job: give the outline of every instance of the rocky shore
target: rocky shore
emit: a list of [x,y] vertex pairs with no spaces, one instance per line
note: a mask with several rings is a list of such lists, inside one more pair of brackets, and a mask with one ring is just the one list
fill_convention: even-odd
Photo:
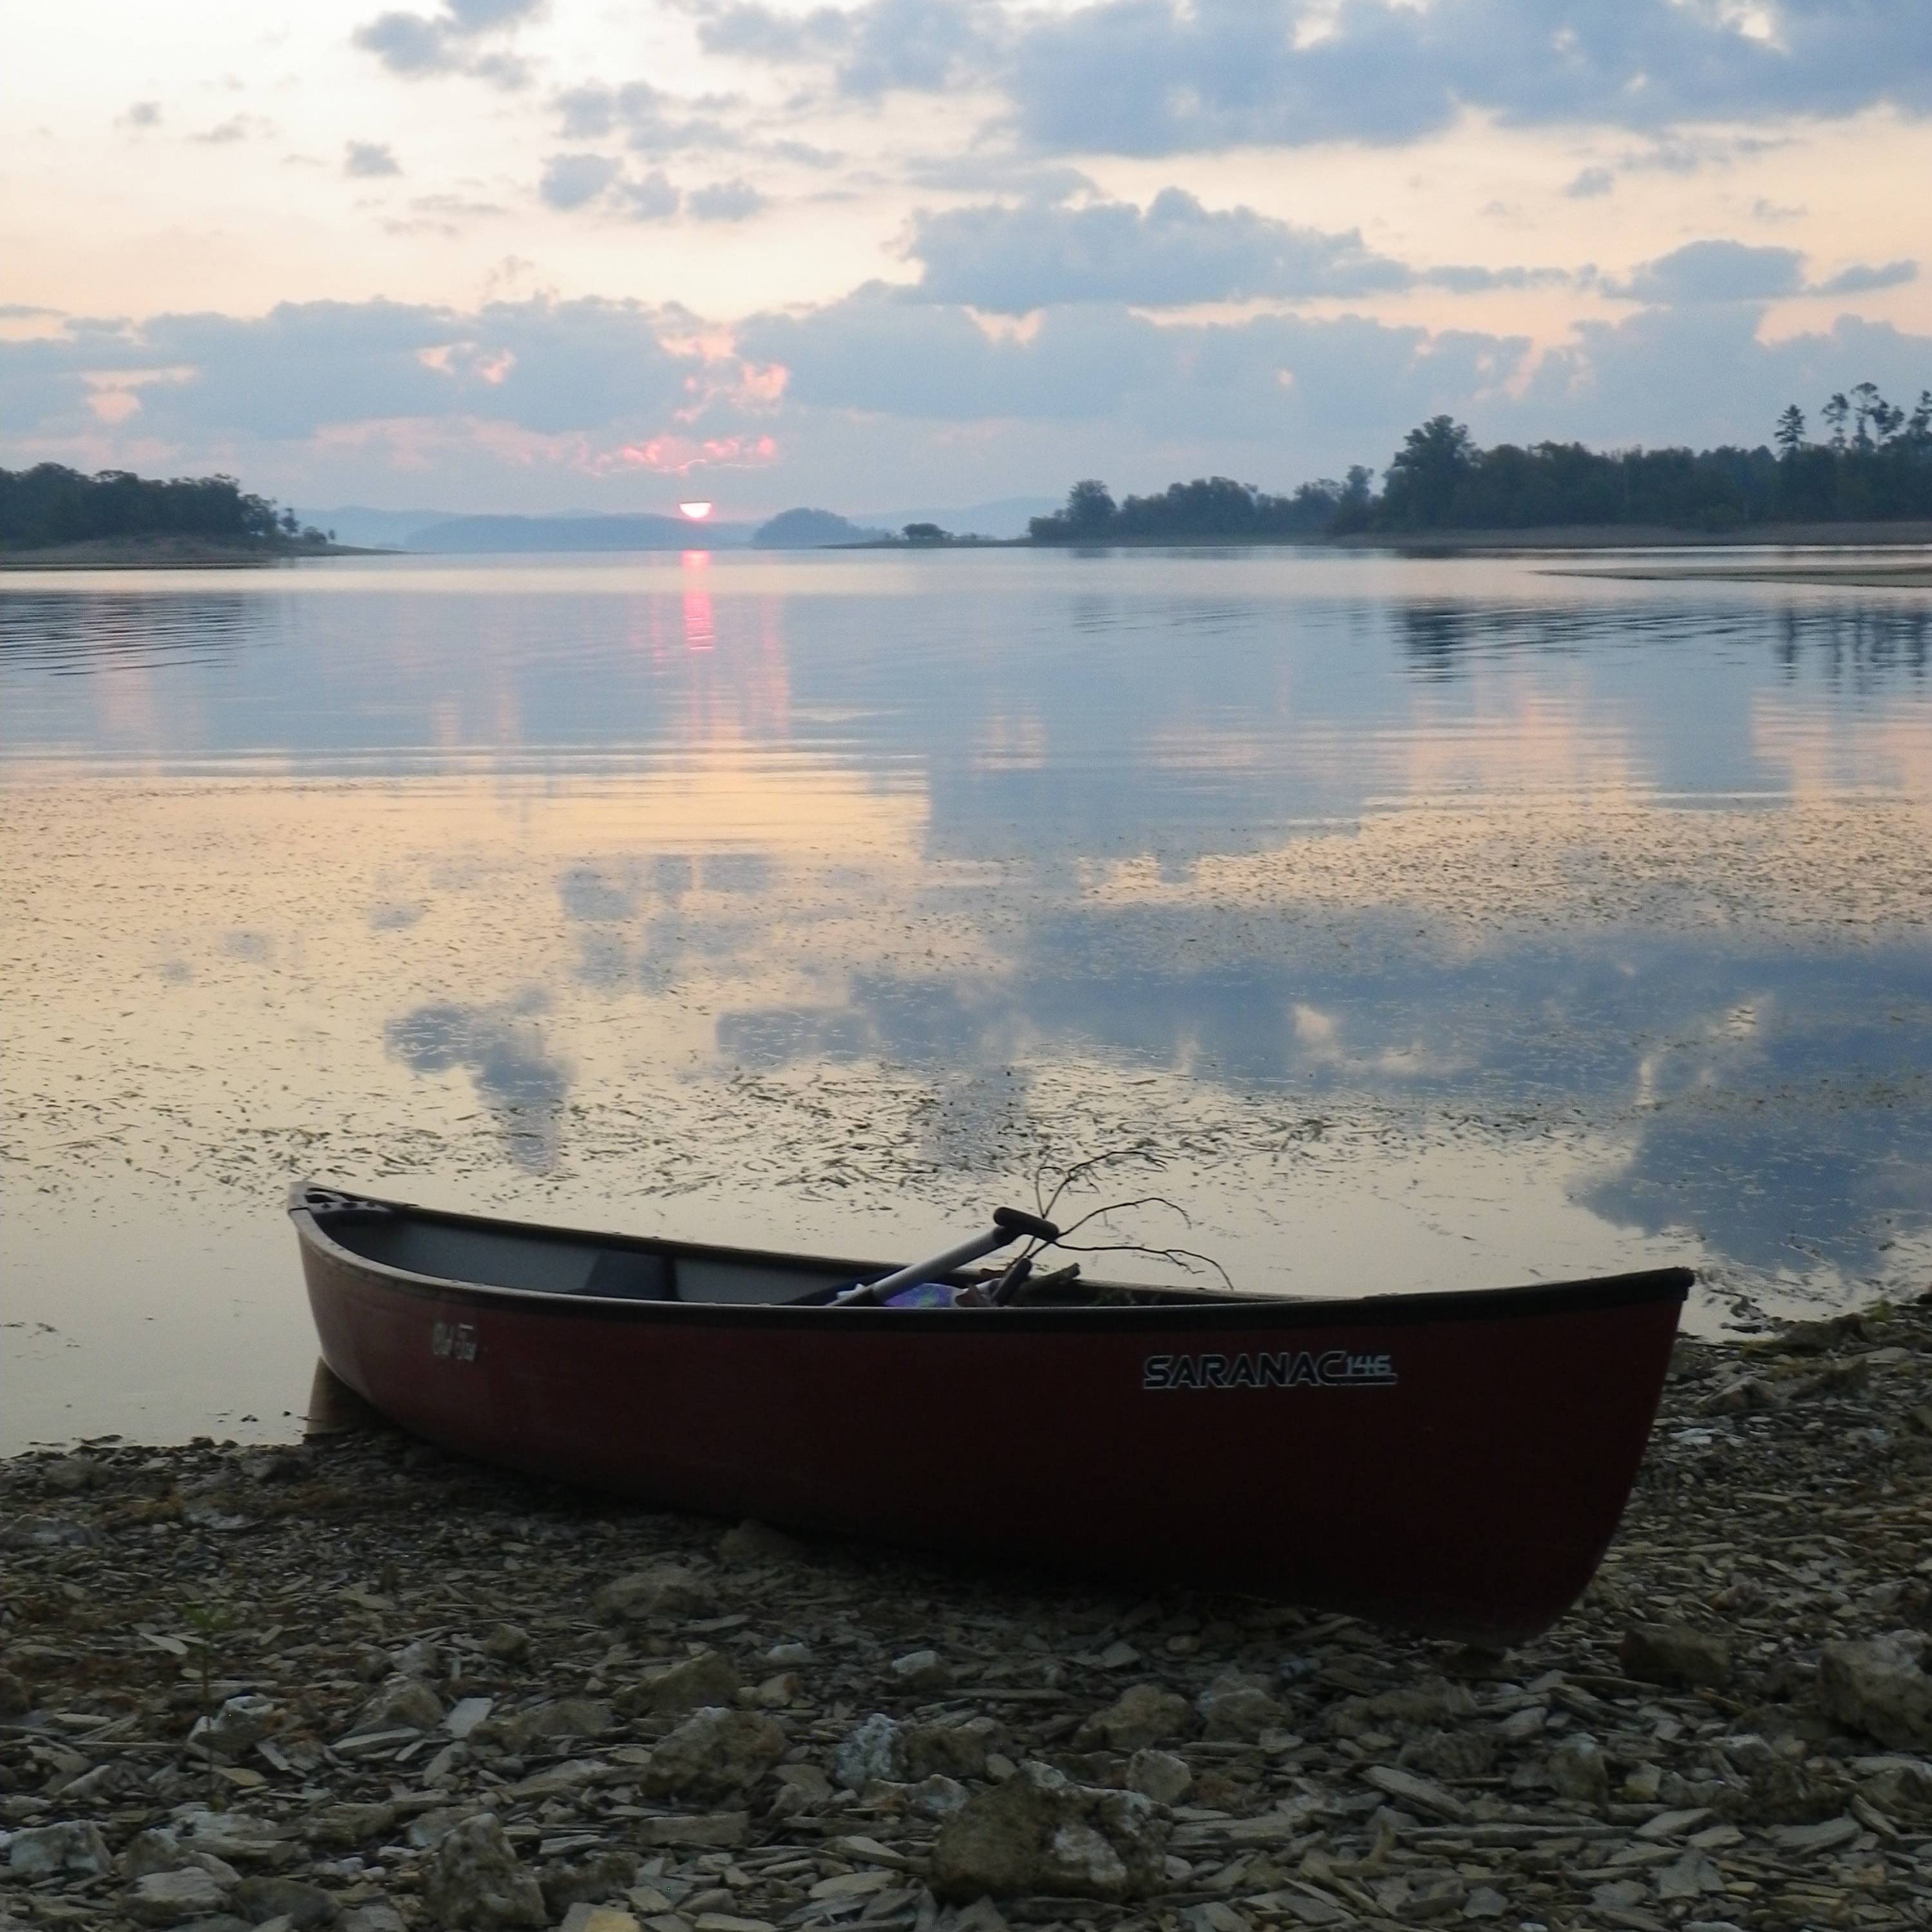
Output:
[[1498,1656],[1279,1605],[1173,1592],[1152,1599],[634,1509],[493,1474],[380,1430],[274,1449],[98,1444],[0,1465],[0,1926],[630,1932],[759,1932],[759,1928],[1261,1927],[1748,1928],[1932,1926],[1932,1304],[1811,1324],[1748,1346],[1681,1344],[1652,1450],[1618,1540],[1585,1600],[1537,1643]]

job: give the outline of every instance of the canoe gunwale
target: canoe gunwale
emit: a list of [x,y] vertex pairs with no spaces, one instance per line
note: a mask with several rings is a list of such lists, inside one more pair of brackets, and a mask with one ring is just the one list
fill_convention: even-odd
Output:
[[[287,1208],[301,1241],[335,1269],[357,1276],[370,1286],[410,1297],[586,1322],[816,1330],[830,1322],[845,1330],[910,1334],[934,1328],[962,1334],[1022,1330],[1027,1332],[1214,1331],[1222,1329],[1376,1328],[1451,1321],[1502,1321],[1672,1301],[1683,1304],[1696,1277],[1690,1268],[1676,1267],[1501,1288],[1298,1298],[1240,1292],[1192,1300],[989,1309],[892,1309],[860,1305],[836,1308],[766,1303],[644,1300],[475,1283],[416,1273],[360,1255],[335,1240],[307,1204],[308,1183],[292,1189]],[[552,1236],[562,1241],[772,1267],[850,1271],[855,1279],[892,1264],[568,1228],[416,1207],[357,1193],[356,1200],[430,1222],[485,1232]],[[1133,1292],[1136,1284],[1094,1282],[1093,1286]]]

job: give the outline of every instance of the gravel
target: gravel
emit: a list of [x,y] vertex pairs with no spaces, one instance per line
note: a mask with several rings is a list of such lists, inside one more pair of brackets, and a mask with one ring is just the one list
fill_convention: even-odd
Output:
[[1584,1601],[1536,1642],[1496,1655],[1274,1604],[1174,1589],[1155,1598],[644,1510],[488,1472],[382,1430],[274,1448],[98,1442],[0,1463],[0,1928],[333,1928],[338,1932],[562,1927],[575,1932],[746,1932],[793,1926],[986,1932],[1030,1923],[1226,1932],[1312,1925],[1696,1928],[1932,1927],[1932,1297],[1735,1344],[1680,1343],[1654,1438],[1622,1528]]

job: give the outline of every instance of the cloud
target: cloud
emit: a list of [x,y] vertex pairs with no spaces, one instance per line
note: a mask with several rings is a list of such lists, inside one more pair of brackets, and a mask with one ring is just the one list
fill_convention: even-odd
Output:
[[540,198],[551,208],[568,212],[585,206],[602,196],[622,174],[622,163],[592,152],[553,155],[546,164],[538,189]]
[[626,178],[614,184],[610,196],[618,209],[633,221],[652,221],[668,219],[678,213],[682,198],[677,188],[659,171],[641,177]]
[[265,135],[274,133],[273,124],[256,116],[238,113],[220,123],[188,136],[190,142],[198,145],[222,146],[244,141],[256,135]]
[[443,10],[450,20],[452,30],[466,34],[476,34],[513,26],[534,18],[546,10],[547,0],[443,0]]
[[12,468],[43,459],[179,474],[224,469],[296,501],[436,501],[491,508],[648,507],[666,470],[758,462],[777,498],[861,506],[889,470],[914,501],[1058,490],[1081,474],[1138,490],[1215,471],[1280,489],[1357,461],[1382,464],[1414,423],[1448,410],[1485,442],[1574,439],[1599,445],[1761,442],[1786,402],[1806,408],[1867,378],[1894,399],[1916,395],[1932,362],[1932,337],[1841,315],[1828,329],[1762,340],[1762,307],[1748,301],[1696,301],[1641,307],[1616,323],[1588,322],[1540,356],[1526,339],[1481,329],[1432,329],[1355,315],[1271,314],[1162,322],[1116,300],[1049,304],[1026,331],[985,326],[964,306],[878,284],[818,308],[757,315],[730,330],[683,312],[621,302],[500,301],[470,310],[387,302],[285,304],[260,316],[166,313],[140,322],[36,316],[32,334],[0,332],[0,462]]
[[1870,292],[1902,286],[1916,280],[1918,272],[1916,260],[1901,260],[1881,265],[1853,265],[1814,286],[1810,292],[1826,296],[1840,296]]
[[782,140],[772,144],[770,152],[774,158],[797,165],[817,170],[827,170],[840,165],[845,158],[842,152],[826,149],[796,140]]
[[692,100],[674,95],[638,80],[613,87],[599,82],[578,86],[558,93],[553,102],[564,136],[572,140],[600,140],[620,133],[633,151],[660,155],[688,150],[732,148],[740,145],[741,137],[716,116],[739,105],[734,96],[711,94]]
[[691,214],[700,220],[723,222],[745,220],[759,212],[767,205],[766,197],[752,185],[740,178],[713,184],[692,190],[686,200]]
[[134,102],[118,117],[117,124],[134,130],[158,126],[163,120],[163,112],[159,102],[151,100]]
[[375,178],[400,176],[403,171],[388,143],[351,140],[345,145],[344,173],[356,178]]
[[988,0],[869,0],[847,10],[823,6],[805,15],[782,12],[754,0],[734,0],[700,23],[699,40],[707,52],[782,65],[823,62],[832,67],[842,93],[869,98],[895,89],[934,92],[988,70],[1006,35],[1000,15]]
[[1528,352],[1522,339],[1391,326],[1351,316],[1319,321],[1271,314],[1236,323],[1160,325],[1114,304],[1048,308],[1026,338],[988,335],[963,308],[927,302],[921,292],[873,284],[806,315],[755,317],[738,331],[739,351],[753,362],[786,368],[788,404],[933,421],[1022,418],[1068,423],[1118,420],[1152,437],[1282,440],[1287,448],[1310,430],[1412,422],[1512,376]]
[[1804,256],[1797,250],[1715,238],[1692,242],[1636,269],[1625,281],[1606,281],[1605,292],[1624,298],[1664,305],[1709,303],[1757,303],[1801,296],[1843,296],[1900,286],[1916,278],[1918,265],[1910,260],[1880,266],[1852,265],[1822,283],[1808,283],[1804,278]]
[[538,190],[542,200],[551,208],[568,212],[596,205],[637,221],[666,219],[678,212],[682,199],[678,190],[659,172],[639,178],[627,176],[622,161],[592,152],[553,155],[547,164]]
[[1660,304],[1721,302],[1759,302],[1795,295],[1802,291],[1804,255],[1795,249],[1745,244],[1728,239],[1706,239],[1688,244],[1637,268],[1624,282],[1606,284],[1606,292],[1634,300]]
[[1597,197],[1610,194],[1614,186],[1614,176],[1610,169],[1600,166],[1586,168],[1580,172],[1567,185],[1563,192],[1570,198],[1582,199]]
[[1406,286],[1413,278],[1402,265],[1367,248],[1358,230],[1330,233],[1275,220],[1245,207],[1212,212],[1180,188],[1167,188],[1144,211],[1130,202],[1097,201],[1082,207],[986,205],[916,216],[909,253],[925,269],[920,291],[931,300],[1019,314],[1054,303],[1118,301],[1160,307],[1276,296],[1358,296]]
[[1459,295],[1570,285],[1578,278],[1568,271],[1552,268],[1515,266],[1494,268],[1478,265],[1444,265],[1422,272],[1414,278],[1424,284]]
[[356,30],[352,38],[355,46],[374,56],[392,73],[407,79],[449,70],[453,65],[447,28],[419,16],[388,11]]
[[352,44],[374,56],[394,75],[411,80],[451,74],[464,74],[507,90],[526,86],[530,76],[527,62],[500,49],[479,51],[476,44],[479,38],[513,28],[544,12],[547,0],[444,0],[440,13],[428,16],[393,10],[382,13],[353,32]]
[[1650,131],[1696,124],[1850,114],[1884,104],[1914,113],[1932,110],[1932,28],[1922,10],[1864,0],[1790,0],[1763,32],[1762,9],[1667,0],[1114,0],[1009,18],[983,0],[870,0],[797,14],[750,0],[730,0],[700,22],[706,50],[780,65],[824,65],[842,92],[871,95],[893,88],[939,91],[977,82],[1004,91],[1022,141],[1037,152],[1148,154],[1336,140],[1407,142],[1439,131],[1472,110],[1514,125],[1610,125]]
[[22,432],[36,424],[70,426],[85,416],[90,387],[103,378],[164,371],[139,388],[140,412],[129,428],[185,447],[212,446],[229,437],[293,441],[358,422],[436,420],[493,422],[542,436],[602,436],[617,442],[662,428],[692,402],[688,381],[704,366],[698,352],[665,347],[663,336],[689,327],[690,318],[625,301],[494,302],[473,312],[381,301],[280,304],[262,317],[165,314],[139,324],[72,321],[62,335],[0,344],[0,389],[13,384],[14,400],[0,416]]

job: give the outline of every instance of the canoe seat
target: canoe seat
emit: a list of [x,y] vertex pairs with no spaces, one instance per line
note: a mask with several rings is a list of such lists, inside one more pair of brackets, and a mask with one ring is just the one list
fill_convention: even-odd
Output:
[[620,1250],[605,1250],[598,1254],[580,1292],[588,1297],[660,1301],[679,1299],[669,1259],[663,1255]]

